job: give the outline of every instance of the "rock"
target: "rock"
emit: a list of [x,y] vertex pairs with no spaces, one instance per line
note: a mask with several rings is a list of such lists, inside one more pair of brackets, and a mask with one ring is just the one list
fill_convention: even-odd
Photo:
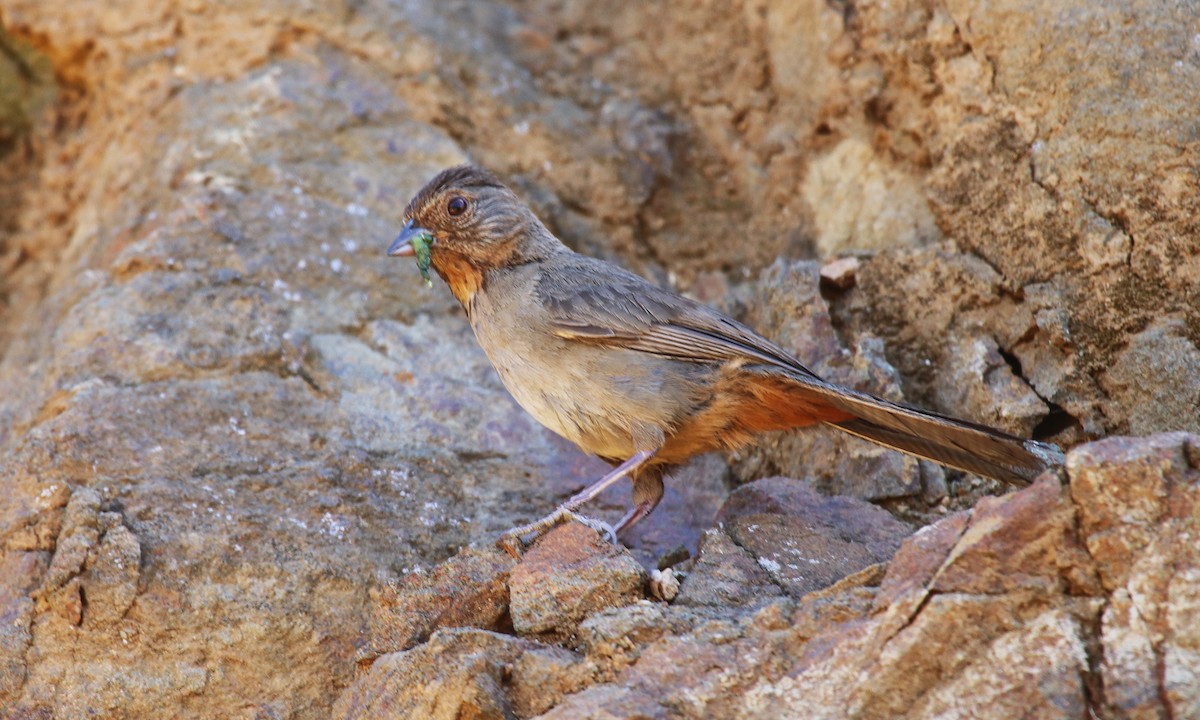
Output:
[[881,563],[866,568],[837,582],[827,588],[807,593],[799,599],[788,621],[793,641],[806,641],[821,634],[830,627],[860,621],[870,615],[879,592],[880,583],[889,566]]
[[1173,496],[1183,489],[1190,469],[1184,446],[1196,443],[1189,435],[1171,434],[1141,441],[1128,438],[1113,438],[1080,448],[1069,455],[1067,469],[1072,479],[1071,490],[1079,509],[1081,527],[1090,553],[1096,558],[1100,580],[1109,592],[1124,585],[1137,558],[1159,535],[1161,526],[1182,510]]
[[1054,610],[1028,620],[1024,631],[1004,635],[992,644],[970,665],[962,669],[954,679],[942,684],[914,708],[913,717],[925,716],[1052,717],[1087,712],[1087,631],[1080,626],[1080,619],[1070,611]]
[[953,412],[969,413],[974,420],[994,427],[1003,428],[1022,437],[1032,437],[1036,428],[1050,413],[1050,408],[1023,379],[1017,376],[992,337],[976,337],[960,338],[952,343],[948,351],[953,359],[949,361],[950,371],[937,385],[933,392],[938,407],[949,408]]
[[847,497],[826,498],[796,480],[777,477],[764,479],[741,487],[732,494],[718,517],[725,531],[737,546],[749,552],[787,594],[796,597],[824,588],[867,567],[890,559],[911,529],[884,511],[863,501]]
[[[83,488],[74,492],[65,510],[61,533],[42,586],[36,594],[41,610],[52,610],[74,625],[79,625],[86,620],[90,627],[110,626],[123,618],[130,608],[137,594],[141,562],[141,548],[139,540],[123,523],[122,515],[115,512],[100,512],[100,496],[91,489]],[[87,617],[83,611],[86,603]]]
[[778,662],[786,662],[789,653],[783,643],[749,642],[739,638],[735,629],[715,622],[699,634],[664,638],[645,649],[636,663],[621,673],[618,682],[593,685],[568,697],[542,716],[548,720],[653,717],[687,716],[698,717],[713,716],[712,710],[725,705],[727,697],[738,697],[748,682]]
[[[741,622],[703,621],[675,627],[675,635],[643,635],[645,646],[631,654],[616,681],[593,686],[564,700],[549,717],[667,717],[683,706],[695,717],[926,717],[932,714],[983,717],[1074,715],[1109,707],[1116,714],[1159,713],[1169,701],[1187,709],[1194,701],[1187,679],[1200,667],[1189,650],[1191,627],[1156,623],[1180,622],[1192,612],[1190,574],[1163,575],[1165,552],[1190,567],[1191,546],[1175,535],[1194,520],[1189,489],[1197,485],[1185,460],[1188,436],[1177,435],[1148,440],[1122,439],[1100,443],[1070,454],[1069,487],[1046,475],[1032,487],[947,518],[907,538],[884,574],[875,565],[826,589],[802,595],[791,612],[780,613],[779,600],[741,606]],[[1084,507],[1076,503],[1076,482],[1130,498],[1128,484],[1155,487],[1156,477],[1190,498],[1172,514],[1171,540],[1142,548],[1144,574],[1110,595],[1095,572],[1107,560],[1104,546],[1093,545]],[[1156,657],[1170,663],[1168,681],[1159,685],[1147,675]],[[1095,483],[1088,473],[1123,475],[1125,483]],[[676,602],[661,623],[693,610]],[[1100,514],[1107,518],[1111,501],[1091,496]],[[1161,646],[1138,641],[1151,635],[1164,639]],[[723,654],[736,647],[737,664]]]
[[619,659],[618,664],[626,664],[636,656],[636,651],[662,637],[668,629],[668,614],[662,605],[649,602],[637,602],[629,605],[602,610],[590,616],[580,625],[579,634],[581,649],[585,649],[589,657],[600,658],[610,662],[615,658]]
[[[22,243],[8,241],[20,227],[25,197],[35,183],[52,130],[46,120],[52,113],[58,94],[54,65],[51,58],[37,49],[37,44],[11,34],[0,25],[0,46],[3,50],[0,66],[0,194],[0,232],[5,236],[0,245],[0,348],[9,347],[10,334],[17,318],[17,310],[26,306],[24,301],[36,302],[36,289],[16,280],[13,270],[30,259]],[[6,432],[0,429],[0,439]]]
[[410,650],[381,656],[372,665],[370,671],[345,691],[334,704],[332,717],[347,720],[371,718],[454,718],[507,719],[519,712],[521,717],[528,717],[540,708],[552,705],[567,689],[554,686],[561,676],[568,675],[573,659],[569,652],[528,641],[478,630],[438,630],[426,644]]
[[580,621],[595,612],[610,607],[624,605],[641,598],[647,579],[645,571],[627,552],[603,539],[594,530],[573,522],[558,527],[542,537],[529,549],[510,575],[510,608],[514,630],[520,634],[568,639],[575,634]]
[[[311,62],[286,61],[226,80],[180,85],[152,116],[121,115],[134,131],[99,122],[87,135],[112,153],[110,160],[84,152],[77,178],[98,176],[96,190],[73,195],[81,208],[74,250],[61,256],[59,285],[44,278],[48,324],[31,320],[17,328],[0,364],[3,404],[0,517],[5,552],[54,552],[53,570],[42,573],[36,611],[17,601],[4,607],[30,620],[28,648],[18,630],[6,655],[15,708],[68,716],[115,712],[153,717],[200,694],[211,714],[326,712],[336,691],[351,681],[376,605],[371,596],[407,570],[432,567],[475,538],[489,542],[548,488],[578,486],[596,473],[583,456],[539,427],[504,393],[449,298],[421,290],[378,254],[396,223],[379,209],[394,208],[425,179],[363,161],[404,145],[417,173],[463,157],[451,139],[429,126],[388,120],[358,125],[322,151],[293,155],[284,148],[355,124],[354,117],[394,118],[401,105],[375,69],[335,49]],[[470,393],[454,395],[438,369],[451,366],[473,374]],[[154,140],[139,148],[116,139],[126,134]],[[215,127],[240,127],[238,138],[209,132]],[[127,50],[105,39],[107,50],[125,58]],[[260,170],[281,181],[256,181]],[[127,36],[132,45],[157,39]]]
[[538,716],[562,702],[565,697],[586,687],[594,681],[596,668],[592,662],[560,648],[548,647],[539,647],[535,651],[523,653],[512,663],[509,678],[509,696],[515,716],[524,718]]
[[428,638],[431,632],[444,627],[475,627],[487,630],[503,630],[507,624],[509,574],[516,562],[506,554],[495,550],[482,551],[467,549],[427,571],[411,573],[395,583],[373,592],[374,604],[365,648],[359,653],[359,660],[370,659],[386,653],[406,650]]
[[1159,319],[1131,338],[1127,347],[1119,353],[1103,380],[1104,390],[1128,411],[1128,431],[1135,435],[1174,430],[1200,433],[1200,359],[1200,352],[1195,339],[1190,338],[1186,323],[1182,317]]
[[86,488],[74,492],[65,510],[61,527],[53,556],[41,589],[42,594],[50,593],[66,584],[70,579],[81,573],[89,552],[93,550],[99,538],[98,517],[100,498],[95,491]]
[[1071,492],[1078,508],[1080,532],[1095,563],[1108,600],[1101,617],[1100,640],[1105,651],[1100,669],[1106,700],[1115,712],[1128,716],[1166,714],[1168,708],[1180,718],[1200,712],[1200,693],[1194,680],[1200,676],[1200,628],[1196,621],[1200,606],[1200,556],[1195,539],[1200,536],[1200,463],[1196,462],[1194,448],[1200,447],[1200,436],[1174,432],[1150,438],[1112,438],[1079,448],[1068,456]]
[[822,258],[849,251],[876,251],[898,245],[921,245],[938,238],[938,229],[916,178],[878,155],[865,141],[848,137],[827,153],[815,159],[805,177],[804,196],[814,211],[817,235],[816,244]]
[[27,678],[27,654],[32,644],[32,628],[35,604],[29,593],[36,584],[36,580],[45,574],[45,560],[41,553],[27,552],[11,552],[3,554],[0,564],[0,649],[0,704],[6,706],[14,702]]
[[721,608],[749,606],[782,595],[782,591],[769,572],[751,553],[740,547],[724,531],[713,529],[702,537],[698,555],[674,602],[678,606],[697,606]]
[[1025,590],[1084,596],[1100,595],[1099,584],[1091,568],[1091,558],[1078,541],[1074,526],[1075,512],[1065,497],[1059,480],[1047,474],[1025,490],[1000,497],[985,498],[976,506],[966,527],[955,544],[952,554],[942,562],[928,582],[931,592],[977,594],[1002,592],[1015,593]]
[[123,524],[120,514],[112,512],[100,513],[103,533],[95,550],[90,554],[86,576],[81,584],[81,592],[86,593],[87,603],[86,621],[97,626],[112,625],[123,619],[136,599],[140,574],[141,546],[137,536]]

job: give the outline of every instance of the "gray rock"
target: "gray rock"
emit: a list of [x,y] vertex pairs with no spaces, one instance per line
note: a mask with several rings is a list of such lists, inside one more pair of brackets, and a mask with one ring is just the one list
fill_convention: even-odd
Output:
[[889,560],[912,530],[881,509],[855,498],[822,496],[801,482],[775,476],[740,487],[733,493],[718,517],[723,529],[738,546],[753,555],[757,562],[788,595],[795,597],[824,588],[871,565]]

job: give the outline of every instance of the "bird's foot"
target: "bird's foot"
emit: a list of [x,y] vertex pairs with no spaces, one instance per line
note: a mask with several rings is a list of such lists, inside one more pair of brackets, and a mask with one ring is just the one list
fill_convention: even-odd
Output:
[[575,512],[568,512],[568,517],[573,520],[583,525],[596,531],[602,538],[615,545],[619,544],[617,533],[612,525],[601,520],[584,516]]
[[497,546],[513,557],[519,557],[524,548],[538,537],[557,525],[565,521],[574,520],[596,531],[603,538],[615,544],[618,542],[616,531],[610,524],[600,520],[584,516],[578,513],[567,503],[545,516],[528,524],[515,527],[503,533],[497,540]]

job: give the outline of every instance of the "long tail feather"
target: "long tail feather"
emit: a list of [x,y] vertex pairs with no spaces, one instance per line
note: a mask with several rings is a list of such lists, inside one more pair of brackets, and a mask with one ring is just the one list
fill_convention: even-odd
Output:
[[955,468],[1019,485],[1027,485],[1045,470],[1063,464],[1064,456],[1060,449],[1052,444],[1023,439],[983,425],[965,421],[882,399],[871,395],[827,383],[815,377],[796,374],[789,377],[805,388],[806,393],[816,394],[831,406],[852,415],[853,419],[827,423],[832,427],[894,449]]

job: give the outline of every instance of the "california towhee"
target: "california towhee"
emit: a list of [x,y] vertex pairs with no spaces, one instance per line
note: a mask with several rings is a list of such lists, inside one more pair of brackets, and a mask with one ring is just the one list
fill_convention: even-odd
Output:
[[[513,397],[543,425],[617,467],[540,520],[508,531],[500,541],[511,548],[526,535],[540,533],[569,516],[614,535],[649,514],[662,498],[664,471],[700,453],[744,447],[759,433],[822,423],[894,449],[967,471],[1021,485],[1063,460],[1057,446],[1015,437],[987,427],[885,400],[823,381],[782,348],[713,309],[659,287],[615,265],[575,253],[559,241],[515,194],[485,170],[463,165],[441,172],[419,191],[405,210],[406,225],[387,253],[391,256],[418,256],[418,265],[434,267],[464,308],[477,339]],[[577,508],[626,475],[633,480],[633,506],[615,528],[575,515]]]

